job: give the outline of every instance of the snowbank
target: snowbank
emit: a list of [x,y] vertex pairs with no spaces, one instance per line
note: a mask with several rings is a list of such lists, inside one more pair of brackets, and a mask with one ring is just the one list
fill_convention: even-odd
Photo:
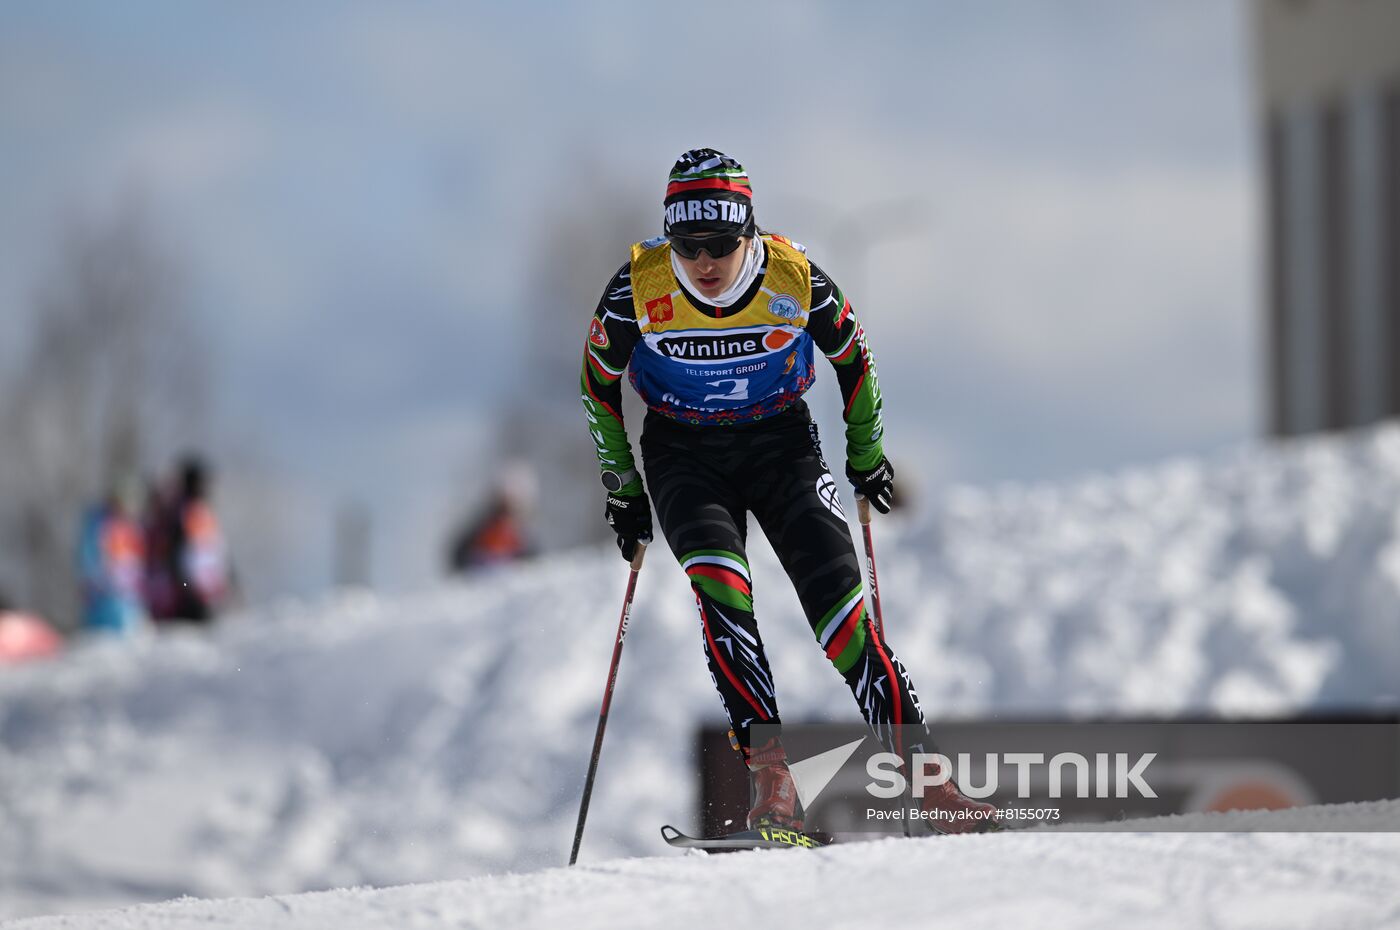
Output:
[[[0,672],[0,917],[52,913],[178,896],[248,896],[369,884],[378,886],[552,866],[566,859],[626,574],[626,564],[611,551],[572,553],[418,596],[389,600],[353,593],[319,605],[290,604],[231,619],[211,637],[176,635],[129,648],[89,647],[51,663]],[[1400,659],[1400,428],[1390,427],[1358,436],[1236,451],[1211,462],[1179,462],[1065,486],[956,489],[922,513],[879,521],[877,543],[889,638],[911,669],[925,709],[934,719],[996,712],[1257,713],[1307,708],[1395,706]],[[693,602],[680,569],[658,548],[643,571],[582,855],[588,863],[656,853],[660,822],[688,826],[694,776],[692,733],[697,721],[719,721],[719,705],[701,655]],[[854,702],[817,647],[773,555],[755,539],[752,554],[756,602],[787,719],[857,719]]]

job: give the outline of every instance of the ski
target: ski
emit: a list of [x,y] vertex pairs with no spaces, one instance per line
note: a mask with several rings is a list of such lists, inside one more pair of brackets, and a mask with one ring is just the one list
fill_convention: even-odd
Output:
[[664,840],[672,847],[707,850],[778,849],[791,848],[817,848],[829,844],[829,839],[797,831],[770,827],[741,831],[714,838],[692,837],[669,825],[663,825],[660,830]]

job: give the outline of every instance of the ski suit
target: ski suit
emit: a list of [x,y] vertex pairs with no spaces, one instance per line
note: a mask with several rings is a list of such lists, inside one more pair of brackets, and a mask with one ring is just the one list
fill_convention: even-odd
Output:
[[610,280],[591,322],[582,369],[582,398],[603,471],[626,494],[644,493],[621,416],[621,377],[625,373],[648,408],[640,439],[643,466],[660,530],[690,580],[697,601],[707,662],[736,737],[747,755],[751,723],[780,723],[775,688],[754,613],[746,546],[746,513],[753,513],[794,585],[817,642],[851,689],[863,715],[887,748],[904,755],[899,725],[924,725],[923,715],[905,669],[875,629],[863,597],[862,575],[837,485],[822,456],[817,429],[801,396],[815,380],[814,347],[833,364],[843,395],[847,458],[856,468],[870,468],[882,460],[881,397],[871,356],[849,302],[798,244],[764,233],[762,267],[746,293],[729,307],[712,307],[685,287],[673,271],[668,242],[662,237],[632,246],[631,258]]

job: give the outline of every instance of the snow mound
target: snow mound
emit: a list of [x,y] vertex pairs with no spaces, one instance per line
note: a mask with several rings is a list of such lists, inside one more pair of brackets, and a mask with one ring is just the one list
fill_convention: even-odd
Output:
[[[953,925],[963,928],[1133,928],[1175,930],[1183,926],[1296,928],[1388,926],[1400,908],[1400,838],[1392,833],[1232,833],[1143,834],[1126,822],[1113,833],[1071,834],[1039,830],[993,836],[897,838],[813,850],[757,851],[718,856],[678,855],[378,890],[356,889],[254,900],[182,901],[74,917],[43,918],[2,924],[8,930],[192,930],[213,925],[311,930],[351,927],[496,927],[601,930],[634,927],[704,928],[779,916],[785,926],[828,928]],[[1200,829],[1339,829],[1385,822],[1400,830],[1400,801],[1252,814],[1194,815]]]
[[[391,600],[353,592],[319,604],[286,604],[231,619],[211,636],[173,635],[123,648],[93,644],[51,664],[6,670],[0,681],[0,916],[23,916],[192,895],[210,898],[411,882],[559,865],[567,856],[626,577],[625,565],[612,549],[570,553],[419,595]],[[1268,713],[1306,709],[1395,707],[1400,660],[1400,427],[1390,426],[1359,435],[1240,450],[1208,462],[1178,462],[1059,487],[958,488],[922,512],[878,521],[877,550],[889,638],[909,667],[930,718],[1017,713]],[[659,547],[642,573],[582,853],[590,863],[657,852],[659,823],[693,826],[694,727],[721,721],[685,576]],[[786,720],[857,720],[854,702],[816,644],[774,556],[755,534],[751,551],[756,603]]]
[[902,592],[916,585],[915,599],[896,616],[897,645],[907,652],[938,657],[934,687],[952,691],[943,700],[960,711],[1064,709],[1097,713],[1162,714],[1208,711],[1245,715],[1285,713],[1301,708],[1395,708],[1400,697],[1400,426],[1389,425],[1348,437],[1315,438],[1261,447],[1244,447],[1210,462],[1184,460],[1065,485],[956,489],[911,528],[889,554],[879,553],[881,576]]

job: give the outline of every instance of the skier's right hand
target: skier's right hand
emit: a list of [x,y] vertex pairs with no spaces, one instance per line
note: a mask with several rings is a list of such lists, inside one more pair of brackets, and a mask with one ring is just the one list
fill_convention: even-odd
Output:
[[652,516],[647,496],[644,490],[640,495],[624,495],[617,493],[608,493],[606,500],[606,520],[617,534],[617,543],[623,557],[629,562],[635,557],[638,543],[650,543],[652,539]]

